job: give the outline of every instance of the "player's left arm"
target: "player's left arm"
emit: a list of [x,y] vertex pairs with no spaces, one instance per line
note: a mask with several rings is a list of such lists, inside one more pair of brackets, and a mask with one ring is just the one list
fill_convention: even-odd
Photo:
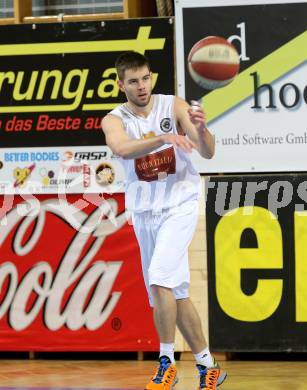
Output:
[[206,117],[204,112],[201,106],[191,106],[184,100],[179,97],[175,97],[174,108],[174,112],[177,123],[177,127],[179,134],[186,134],[189,138],[196,146],[196,148],[202,157],[209,159],[213,157],[215,152],[215,139],[206,126]]

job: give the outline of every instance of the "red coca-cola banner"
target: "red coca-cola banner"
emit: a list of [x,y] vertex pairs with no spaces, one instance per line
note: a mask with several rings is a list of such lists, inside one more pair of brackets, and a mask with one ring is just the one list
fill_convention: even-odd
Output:
[[2,206],[0,220],[0,244],[1,248],[0,269],[0,350],[65,351],[150,351],[158,349],[158,341],[154,327],[141,272],[139,249],[132,228],[127,221],[124,209],[124,194],[108,196],[91,194],[89,195],[38,195],[2,197]]

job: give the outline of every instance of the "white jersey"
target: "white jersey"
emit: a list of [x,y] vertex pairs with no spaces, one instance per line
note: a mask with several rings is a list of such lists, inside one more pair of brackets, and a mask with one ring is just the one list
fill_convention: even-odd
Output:
[[[198,199],[200,191],[200,176],[192,164],[189,154],[184,152],[180,148],[174,149],[172,145],[166,144],[143,157],[134,159],[121,159],[125,170],[126,178],[126,209],[135,212],[141,212],[150,210],[158,212],[163,209],[174,207],[179,205],[186,201]],[[178,134],[173,109],[175,96],[171,95],[163,95],[153,95],[154,99],[153,107],[147,118],[142,117],[135,114],[128,109],[126,104],[120,105],[109,113],[122,119],[126,131],[130,138],[137,139],[143,139],[164,134]]]

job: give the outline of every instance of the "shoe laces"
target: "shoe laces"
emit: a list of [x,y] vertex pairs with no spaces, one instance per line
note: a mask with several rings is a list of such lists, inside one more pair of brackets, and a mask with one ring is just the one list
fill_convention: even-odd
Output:
[[[153,380],[154,383],[158,384],[162,383],[163,378],[165,373],[170,366],[171,366],[171,362],[169,358],[167,356],[163,356],[161,357],[160,358],[160,363],[156,374]],[[165,380],[166,383],[170,383],[170,379],[171,380],[173,375],[168,375]],[[173,370],[174,371],[171,367],[170,374],[173,374]]]
[[197,367],[199,371],[200,379],[200,389],[207,389],[214,390],[219,376],[219,371],[218,367],[214,368],[208,368],[204,366],[197,364]]

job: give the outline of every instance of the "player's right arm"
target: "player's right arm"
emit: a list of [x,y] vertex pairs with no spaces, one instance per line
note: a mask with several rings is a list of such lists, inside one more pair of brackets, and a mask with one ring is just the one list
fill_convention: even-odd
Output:
[[142,157],[157,149],[165,144],[171,144],[182,149],[187,152],[191,152],[195,145],[187,138],[179,135],[171,134],[167,134],[153,137],[146,139],[134,139],[130,138],[125,130],[121,118],[109,114],[102,119],[102,128],[106,138],[106,142],[114,154],[115,154],[125,159],[133,159]]

